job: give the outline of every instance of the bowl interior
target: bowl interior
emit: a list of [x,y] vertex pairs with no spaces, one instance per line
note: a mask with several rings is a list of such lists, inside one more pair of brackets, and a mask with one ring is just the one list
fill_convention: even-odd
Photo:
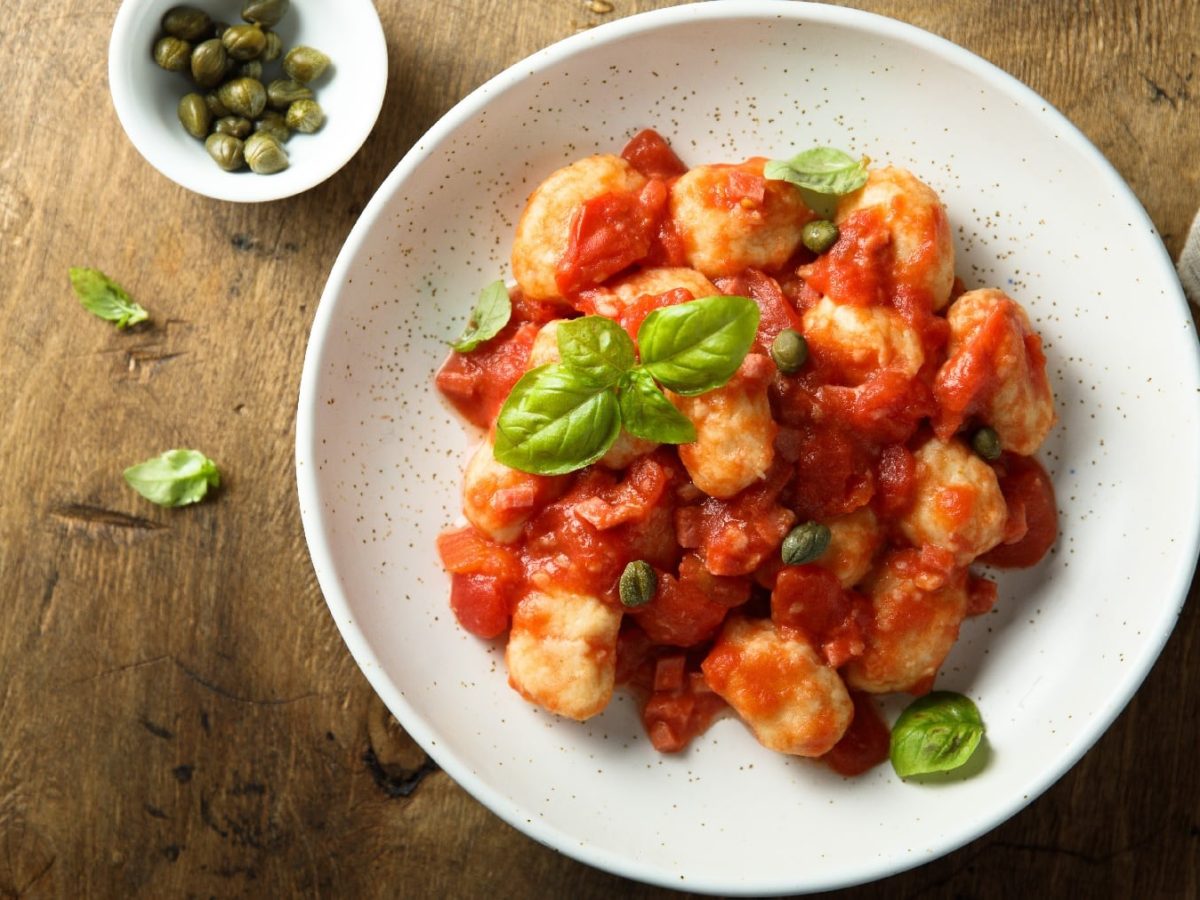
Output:
[[[335,619],[361,667],[404,725],[460,783],[516,827],[574,857],[633,877],[687,890],[756,894],[823,889],[871,879],[930,860],[993,827],[1040,793],[1091,745],[1139,685],[1176,618],[1196,558],[1198,437],[1196,342],[1169,260],[1139,204],[1101,156],[1047,103],[985,62],[931,35],[877,17],[833,7],[719,0],[617,22],[538,53],[474,93],[423,138],[380,190],[351,235],[326,288],[307,355],[299,410],[297,457],[301,505],[314,564]],[[816,764],[765,751],[736,720],[721,721],[680,756],[659,756],[644,737],[632,699],[620,694],[603,716],[581,725],[528,707],[506,684],[502,646],[481,644],[456,627],[433,544],[438,530],[459,518],[459,474],[473,436],[438,397],[431,378],[484,283],[507,275],[512,231],[528,192],[553,169],[592,152],[615,152],[643,126],[659,129],[688,164],[790,154],[823,143],[910,168],[940,192],[956,235],[958,271],[969,287],[1000,286],[1026,305],[1045,341],[1061,423],[1041,453],[1058,490],[1063,535],[1051,556],[1033,571],[1003,574],[996,612],[968,622],[938,684],[975,698],[990,730],[973,776],[922,786],[900,782],[886,766],[849,781]]]
[[[374,125],[380,109],[387,80],[387,52],[381,25],[371,0],[339,0],[338,4],[296,0],[276,29],[286,49],[303,43],[326,52],[332,59],[331,69],[311,86],[327,117],[323,128],[314,135],[294,134],[286,145],[290,168],[269,177],[248,171],[224,172],[209,157],[202,142],[185,133],[178,120],[177,105],[186,93],[199,90],[185,73],[166,72],[153,61],[152,49],[161,32],[160,19],[179,0],[126,0],[117,14],[109,50],[109,76],[114,105],[128,137],[141,154],[165,176],[191,190],[216,199],[252,202],[288,197],[316,185],[340,169],[362,145]],[[215,20],[240,24],[241,0],[196,0],[191,4],[206,11]],[[264,79],[283,77],[279,61],[264,65]]]

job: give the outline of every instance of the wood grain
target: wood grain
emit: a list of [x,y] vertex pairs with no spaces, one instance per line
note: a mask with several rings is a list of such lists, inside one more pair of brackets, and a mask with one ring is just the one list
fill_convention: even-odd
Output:
[[[335,178],[299,198],[263,206],[235,206],[195,197],[155,174],[123,136],[108,97],[104,53],[117,2],[7,0],[0,35],[5,122],[0,139],[0,269],[3,273],[0,455],[7,475],[0,503],[0,653],[0,893],[12,897],[314,896],[665,897],[669,894],[584,867],[519,835],[460,790],[399,729],[359,674],[324,608],[301,535],[292,468],[294,411],[301,361],[320,286],[346,234],[377,185],[419,135],[470,89],[528,53],[577,30],[669,2],[572,0],[379,0],[391,57],[390,85],[380,122],[363,151]],[[1144,686],[1113,728],[1063,780],[1017,817],[953,855],[845,896],[864,897],[1200,896],[1200,614],[1192,602]],[[1142,200],[1174,254],[1200,198],[1200,106],[1196,82],[1200,5],[1190,0],[860,1],[856,6],[917,24],[971,49],[1022,79],[1060,108],[1103,150]],[[228,481],[214,500],[180,514],[141,502],[118,477],[122,466],[180,444],[202,448],[224,466]],[[94,265],[113,274],[155,313],[155,323],[123,335],[80,314],[65,281],[69,265]]]

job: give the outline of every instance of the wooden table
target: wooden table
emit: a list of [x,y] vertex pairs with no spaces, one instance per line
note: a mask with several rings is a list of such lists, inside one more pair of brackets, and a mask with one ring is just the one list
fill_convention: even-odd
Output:
[[[5,280],[0,387],[5,488],[0,500],[0,659],[0,891],[7,896],[181,897],[186,896],[669,896],[585,867],[524,838],[473,800],[432,764],[383,709],[352,661],[323,605],[301,532],[293,475],[293,425],[302,356],[321,286],[342,242],[372,192],[415,140],[460,97],[502,68],[560,37],[670,0],[378,0],[391,56],[390,84],[379,125],[359,155],[330,181],[296,199],[253,207],[208,201],[171,184],[145,164],[119,128],[108,94],[105,49],[117,2],[7,0],[1,26],[0,267]],[[1083,761],[1033,805],[986,837],[926,867],[851,892],[853,897],[1200,896],[1200,611],[1193,601],[1137,698]],[[1058,106],[1105,152],[1141,198],[1174,255],[1200,198],[1200,7],[1194,0],[986,1],[859,0],[855,5],[914,23],[963,45],[1013,73]],[[172,446],[199,446],[223,465],[227,482],[215,500],[181,512],[152,507],[124,486],[121,468]],[[94,265],[115,276],[154,313],[154,326],[125,335],[82,312],[66,284],[69,265]]]

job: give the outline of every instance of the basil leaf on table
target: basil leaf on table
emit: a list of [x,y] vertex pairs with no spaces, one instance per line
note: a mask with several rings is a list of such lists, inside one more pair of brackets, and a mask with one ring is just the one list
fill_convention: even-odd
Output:
[[561,362],[599,387],[608,387],[617,383],[623,374],[636,364],[634,343],[622,327],[612,320],[602,316],[591,315],[560,323],[557,329],[557,340]]
[[970,699],[956,692],[936,691],[916,700],[903,711],[892,730],[890,742],[890,757],[893,768],[900,777],[953,770],[966,763],[979,745],[985,730],[979,711]]
[[697,437],[694,424],[674,406],[658,387],[651,376],[644,369],[635,369],[627,374],[621,385],[619,399],[622,423],[625,430],[636,437],[661,443],[678,444],[694,442]]
[[638,344],[643,368],[666,388],[685,396],[694,396],[724,385],[738,369],[755,338],[760,314],[759,306],[750,299],[734,296],[711,296],[686,303],[654,310],[644,320],[638,332]]
[[815,147],[800,153],[788,160],[771,160],[764,165],[764,177],[770,180],[781,180],[819,194],[840,196],[854,192],[863,186],[868,178],[865,160],[856,159],[842,151],[826,147]]
[[503,280],[497,280],[484,288],[481,292],[466,329],[459,339],[450,345],[456,352],[465,353],[472,351],[481,343],[495,336],[509,321],[511,314],[511,300]]
[[124,470],[124,477],[127,483],[146,499],[163,506],[178,507],[198,502],[205,497],[210,487],[215,488],[220,485],[220,476],[218,468],[214,462],[199,451],[187,449],[174,449]]
[[69,274],[72,288],[85,309],[100,318],[113,323],[119,330],[149,319],[149,313],[131,298],[123,288],[98,269],[83,267],[70,267]]
[[497,420],[494,453],[495,459],[505,465],[528,473],[548,475],[565,474],[595,462],[611,447],[620,432],[621,420],[617,397],[610,388],[597,386],[564,364],[549,364],[529,371],[518,381],[503,405]]

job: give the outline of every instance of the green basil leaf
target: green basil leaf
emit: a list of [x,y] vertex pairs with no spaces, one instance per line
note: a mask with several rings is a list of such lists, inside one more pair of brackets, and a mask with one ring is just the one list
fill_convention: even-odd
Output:
[[220,485],[220,475],[216,464],[199,451],[186,449],[174,449],[125,470],[124,477],[128,484],[148,500],[163,506],[178,507],[197,502],[205,497],[210,487],[215,488]]
[[497,280],[484,288],[481,292],[466,329],[459,340],[450,344],[455,351],[465,353],[472,351],[481,343],[495,336],[508,322],[511,316],[511,300],[503,281]]
[[599,387],[563,364],[551,364],[528,371],[516,384],[503,405],[497,420],[494,453],[496,460],[512,468],[535,474],[551,475],[568,473],[595,462],[609,449],[619,435],[621,424],[618,401],[612,389]]
[[623,428],[636,437],[667,444],[693,443],[697,437],[694,424],[675,407],[657,386],[648,372],[639,368],[629,372],[621,382],[619,400]]
[[561,362],[599,387],[609,387],[616,384],[624,373],[633,368],[636,362],[634,343],[623,328],[614,321],[602,316],[590,315],[558,324],[556,335]]
[[840,196],[854,192],[863,186],[868,178],[865,159],[856,159],[842,151],[826,147],[814,147],[799,154],[788,160],[774,160],[767,162],[764,168],[764,176],[771,180],[782,180],[819,194]]
[[978,709],[970,699],[956,692],[937,691],[916,700],[903,711],[892,730],[890,742],[890,757],[893,768],[900,777],[952,770],[965,764],[975,751],[985,731]]
[[124,289],[98,269],[83,267],[70,267],[69,274],[72,287],[84,308],[101,319],[112,322],[119,330],[149,319],[148,312],[130,298]]
[[694,396],[724,385],[740,366],[756,335],[760,312],[758,305],[748,298],[733,296],[712,296],[652,311],[646,318],[638,331],[638,344],[643,368],[665,387],[681,395]]

